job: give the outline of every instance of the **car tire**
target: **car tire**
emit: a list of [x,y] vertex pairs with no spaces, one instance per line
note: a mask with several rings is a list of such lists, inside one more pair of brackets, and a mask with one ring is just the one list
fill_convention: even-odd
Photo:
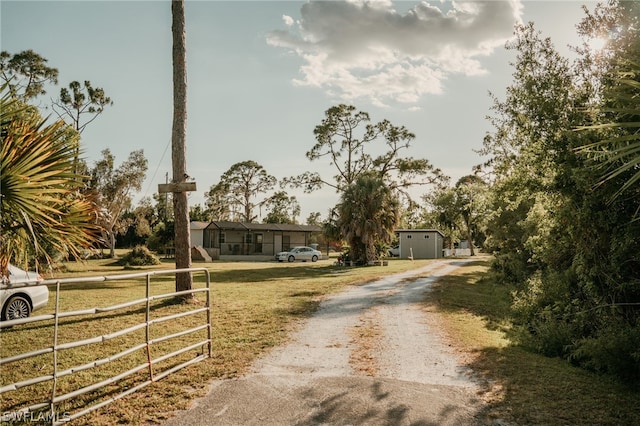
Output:
[[11,297],[6,303],[3,310],[2,315],[3,320],[12,320],[21,318],[25,318],[29,316],[31,312],[31,305],[29,301],[23,296],[16,295]]
[[292,255],[288,257],[288,262],[293,262],[295,261],[295,257]]
[[318,256],[314,255],[311,260],[313,261],[311,262],[316,262],[318,260]]

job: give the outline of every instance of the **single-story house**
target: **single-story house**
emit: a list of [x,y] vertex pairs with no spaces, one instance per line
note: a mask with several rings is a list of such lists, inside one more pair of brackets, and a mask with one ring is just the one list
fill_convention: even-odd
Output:
[[213,259],[218,259],[222,256],[272,256],[281,251],[287,251],[296,246],[308,246],[311,242],[311,235],[322,231],[322,227],[315,225],[308,225],[230,222],[224,221],[216,221],[212,222],[191,222],[190,228],[191,232],[191,246],[202,246]]
[[437,230],[433,229],[398,229],[394,231],[398,236],[399,244],[399,257],[407,259],[434,259],[443,257],[443,252],[444,234]]

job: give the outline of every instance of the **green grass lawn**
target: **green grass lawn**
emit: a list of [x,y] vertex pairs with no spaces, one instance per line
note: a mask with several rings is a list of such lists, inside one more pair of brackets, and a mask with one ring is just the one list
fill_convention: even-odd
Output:
[[509,290],[493,281],[488,271],[490,257],[482,257],[439,281],[427,300],[427,309],[437,312],[441,325],[452,345],[458,349],[462,358],[482,379],[483,387],[481,395],[488,405],[486,411],[480,416],[485,424],[495,424],[496,418],[513,425],[640,425],[640,392],[603,377],[572,366],[564,360],[544,357],[512,344],[508,337],[511,326],[509,309],[510,301]]
[[[100,425],[157,423],[172,416],[175,410],[185,409],[194,398],[205,395],[211,379],[236,377],[247,369],[259,354],[272,347],[283,343],[296,324],[316,310],[322,297],[350,285],[366,282],[385,275],[425,265],[431,261],[390,260],[388,266],[359,267],[355,268],[334,266],[332,258],[314,263],[228,262],[196,263],[193,267],[206,267],[210,273],[212,287],[211,302],[213,353],[212,358],[183,369],[133,394],[77,419],[71,424],[95,424]],[[60,308],[65,311],[108,306],[145,297],[145,285],[143,280],[64,284],[60,294]],[[108,334],[144,321],[145,305],[136,305],[122,310],[94,315],[61,319],[58,344]],[[59,371],[109,357],[122,350],[144,342],[144,329],[123,336],[75,349],[59,351],[57,361]],[[52,346],[52,321],[45,324],[27,324],[4,330],[0,333],[0,354],[5,357],[33,349]],[[57,395],[103,380],[144,363],[147,355],[143,349],[112,362],[57,379]],[[166,261],[160,266],[125,270],[110,259],[64,264],[64,272],[56,273],[56,278],[111,275],[150,270],[174,268],[174,264]],[[0,367],[0,385],[52,373],[53,354],[46,354]],[[81,407],[103,401],[148,379],[146,370],[104,388],[65,402],[55,409],[59,412],[77,412]],[[46,399],[51,393],[51,381],[2,394],[0,412],[14,411],[27,404]],[[205,313],[151,326],[151,338],[174,333],[204,322]],[[201,296],[199,301],[190,304],[178,303],[171,299],[154,302],[151,311],[152,319],[204,306]],[[156,357],[206,338],[206,331],[152,346],[152,356]],[[175,286],[172,276],[152,277],[151,295],[170,293]],[[201,349],[153,366],[155,375],[196,355]],[[54,313],[56,290],[51,286],[49,307],[34,314]],[[204,287],[204,274],[194,274],[194,288]]]

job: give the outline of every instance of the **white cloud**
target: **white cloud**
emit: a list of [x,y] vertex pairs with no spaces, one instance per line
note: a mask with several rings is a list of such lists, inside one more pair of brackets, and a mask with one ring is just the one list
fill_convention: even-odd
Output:
[[282,18],[284,24],[288,27],[289,27],[293,26],[294,22],[293,18],[287,15],[283,15]]
[[285,23],[290,29],[273,31],[268,34],[267,43],[273,46],[290,49],[302,58],[304,62],[300,69],[301,78],[293,80],[296,85],[319,87],[344,100],[367,98],[379,106],[391,101],[414,104],[424,95],[442,93],[443,82],[449,74],[456,73],[471,76],[486,73],[479,59],[490,54],[512,36],[514,24],[520,21],[522,6],[519,0],[453,2],[420,2],[403,14],[397,13],[392,2],[387,0],[348,0],[343,2],[329,1],[310,1],[302,6],[300,19],[296,22],[290,16],[283,17]]

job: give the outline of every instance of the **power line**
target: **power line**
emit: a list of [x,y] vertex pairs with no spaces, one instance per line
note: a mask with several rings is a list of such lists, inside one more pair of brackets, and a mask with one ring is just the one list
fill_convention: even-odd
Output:
[[148,196],[148,194],[152,185],[154,184],[156,175],[157,175],[158,171],[170,145],[171,141],[169,140],[161,157],[156,168],[148,186],[145,192],[143,197],[144,197]]

